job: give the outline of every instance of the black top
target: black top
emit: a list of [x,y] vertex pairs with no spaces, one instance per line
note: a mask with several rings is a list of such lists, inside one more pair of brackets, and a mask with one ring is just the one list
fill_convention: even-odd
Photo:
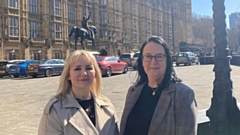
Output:
[[82,107],[85,111],[88,116],[94,125],[96,124],[95,121],[95,115],[94,102],[93,98],[92,98],[88,100],[84,100],[78,99],[76,97],[76,99],[78,102]]
[[143,89],[135,105],[129,115],[127,121],[124,133],[124,135],[147,135],[153,114],[155,110],[157,104],[162,91],[162,87],[161,89],[160,85],[154,96],[152,94],[153,90],[146,84]]

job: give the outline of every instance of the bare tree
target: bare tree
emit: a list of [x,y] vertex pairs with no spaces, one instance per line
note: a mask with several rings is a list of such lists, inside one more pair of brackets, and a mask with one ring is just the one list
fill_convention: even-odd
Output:
[[227,36],[228,40],[228,43],[231,48],[232,52],[238,52],[239,45],[239,41],[237,40],[239,40],[240,32],[238,28],[231,28],[233,29],[229,29],[227,30],[228,34]]
[[213,19],[207,16],[200,16],[202,15],[193,14],[192,17],[192,27],[193,35],[195,39],[200,39],[204,41],[206,46],[208,46],[210,48],[214,46],[214,38]]

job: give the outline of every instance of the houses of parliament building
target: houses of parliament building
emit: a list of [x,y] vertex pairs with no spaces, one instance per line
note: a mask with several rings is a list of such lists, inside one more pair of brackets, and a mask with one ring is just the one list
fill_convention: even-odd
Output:
[[[171,47],[171,52],[178,52],[178,42],[192,38],[191,9],[191,0],[0,0],[0,60],[25,59],[49,59],[54,58],[65,59],[74,49],[75,44],[73,38],[69,38],[70,31],[73,26],[82,27],[81,23],[83,16],[88,16],[91,12],[91,16],[88,25],[97,27],[96,44],[97,51],[98,51],[103,55],[112,55],[116,56],[123,53],[128,53],[138,51],[142,43],[151,35],[161,36]],[[87,50],[92,50],[91,42],[85,41],[84,43]],[[82,49],[79,38],[77,45],[77,49]]]

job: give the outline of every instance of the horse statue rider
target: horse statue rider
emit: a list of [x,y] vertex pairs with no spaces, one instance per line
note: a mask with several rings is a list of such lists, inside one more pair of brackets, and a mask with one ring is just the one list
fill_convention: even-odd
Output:
[[75,33],[74,35],[75,45],[75,51],[77,48],[77,41],[80,36],[81,40],[80,42],[84,50],[85,50],[85,47],[83,43],[84,40],[91,40],[92,42],[92,48],[94,52],[96,49],[95,36],[97,33],[97,28],[94,26],[89,26],[88,28],[88,20],[89,20],[91,16],[91,11],[86,19],[86,16],[83,16],[83,19],[81,23],[82,24],[82,28],[80,28],[76,26],[72,27],[71,32],[70,30],[69,38],[71,38],[72,34]]
[[82,24],[82,28],[86,29],[88,31],[90,40],[92,38],[94,38],[91,36],[95,35],[91,32],[93,31],[88,27],[88,20],[89,20],[91,16],[91,12],[89,12],[89,14],[87,18],[86,17],[84,14],[83,19],[81,23]]

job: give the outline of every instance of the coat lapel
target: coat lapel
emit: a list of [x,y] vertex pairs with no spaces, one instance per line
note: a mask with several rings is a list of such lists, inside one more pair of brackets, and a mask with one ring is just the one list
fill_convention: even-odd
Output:
[[[69,122],[81,133],[85,135],[86,133],[86,135],[89,134],[89,135],[92,134],[96,135],[99,134],[98,132],[91,121],[88,117],[84,110],[81,108],[70,118]],[[91,130],[88,129],[91,128]]]
[[112,110],[109,106],[109,104],[101,99],[97,98],[95,98],[95,111],[96,123],[96,127],[98,131],[101,131],[100,134],[105,135],[107,135],[110,129],[109,128],[111,127],[112,121],[111,117],[114,117],[114,110]]
[[[63,99],[62,103],[63,107],[68,107],[77,108],[78,110],[72,114],[72,116],[69,120],[70,123],[81,133],[85,135],[86,134],[99,134],[97,130],[91,121],[88,117],[84,110],[79,104],[76,100],[72,92],[71,92],[66,96],[67,97]],[[90,130],[88,129],[91,128]]]
[[99,135],[97,134],[107,135],[110,127],[111,127],[112,121],[111,117],[114,117],[114,110],[113,110],[110,108],[108,103],[97,97],[92,93],[93,98],[94,100],[95,114],[96,124],[96,128],[93,124],[84,110],[78,103],[75,99],[72,93],[70,93],[64,102],[64,107],[74,107],[78,108],[78,111],[71,117],[69,121],[80,133],[88,135]]
[[151,133],[156,133],[161,125],[162,122],[172,100],[173,96],[174,89],[173,84],[170,84],[169,88],[166,89],[162,91],[162,93],[155,109],[152,119],[149,129],[150,132],[151,130]]

